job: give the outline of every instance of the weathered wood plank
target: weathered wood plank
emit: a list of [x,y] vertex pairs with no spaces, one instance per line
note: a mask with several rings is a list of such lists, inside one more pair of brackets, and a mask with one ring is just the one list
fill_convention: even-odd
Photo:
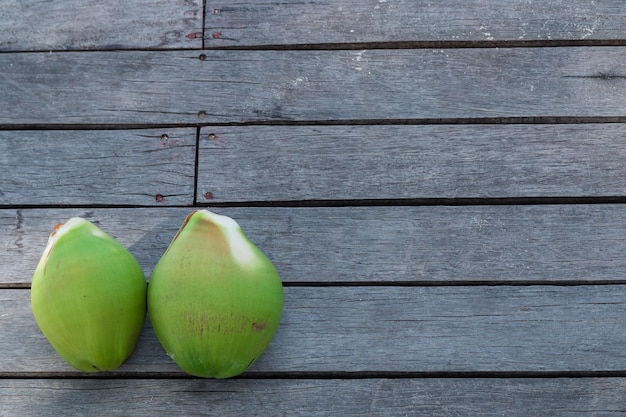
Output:
[[7,205],[97,204],[184,205],[193,205],[194,192],[196,128],[184,129],[97,131],[0,131],[0,204]]
[[200,146],[198,194],[203,202],[414,198],[564,196],[610,196],[623,195],[626,184],[626,170],[622,169],[626,156],[625,124],[591,124],[586,125],[496,125],[294,126],[207,127],[202,129]]
[[0,125],[8,126],[37,123],[74,124],[97,123],[196,123],[262,121],[446,118],[469,118],[527,116],[626,116],[626,48],[614,47],[582,48],[506,48],[426,50],[298,51],[205,51],[202,59],[193,51],[148,52],[124,51],[120,52],[0,54],[0,89],[4,93],[0,104]]
[[156,2],[144,0],[129,2],[120,1],[84,0],[68,0],[61,2],[53,2],[41,0],[33,0],[26,2],[15,0],[3,0],[0,9],[0,19],[2,26],[0,33],[0,51],[100,49],[151,48],[202,48],[202,36],[186,36],[202,31],[203,23],[203,2],[194,0],[180,0],[164,2]]
[[623,392],[626,387],[626,380],[622,378],[565,378],[561,379],[384,379],[350,380],[240,380],[219,381],[194,379],[185,380],[0,380],[0,395],[3,399],[3,411],[6,415],[35,416],[59,415],[92,416],[97,403],[97,414],[112,416],[193,416],[197,415],[228,416],[398,416],[414,415],[447,416],[507,415],[512,417],[593,415],[609,417],[623,414]]
[[[286,208],[246,208],[212,209],[236,219],[248,235],[275,263],[284,282],[395,282],[508,281],[607,281],[624,279],[626,268],[626,207],[622,205],[549,205],[543,206],[406,207]],[[0,283],[29,283],[53,226],[75,216],[90,219],[116,238],[133,253],[148,276],[191,209],[164,208],[160,209],[0,209]]]
[[583,1],[553,0],[536,3],[522,0],[506,1],[486,0],[467,2],[456,0],[433,1],[419,0],[370,0],[283,2],[253,4],[242,0],[225,3],[207,2],[206,26],[208,46],[278,45],[322,43],[338,43],[441,40],[446,41],[543,40],[623,39],[625,16],[623,6],[620,0]]
[[[402,287],[286,287],[284,315],[275,338],[250,372],[381,372],[396,371],[419,372],[463,371],[501,372],[518,371],[620,371],[626,369],[626,357],[623,353],[626,336],[623,317],[626,313],[626,286],[538,286]],[[7,374],[46,372],[73,373],[73,369],[58,357],[39,330],[32,316],[28,290],[0,290],[0,323],[3,336],[0,340],[0,372]],[[147,324],[135,355],[114,374],[122,378],[125,372],[180,372],[158,343],[151,327]]]

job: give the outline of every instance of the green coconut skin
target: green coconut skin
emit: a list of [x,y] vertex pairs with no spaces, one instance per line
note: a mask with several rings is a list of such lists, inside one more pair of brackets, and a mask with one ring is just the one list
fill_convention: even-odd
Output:
[[157,337],[168,354],[182,370],[194,376],[219,379],[232,377],[245,371],[265,350],[275,334],[281,317],[283,305],[283,292],[281,280],[275,268],[270,261],[246,236],[233,219],[204,210],[200,210],[190,214],[153,271],[148,288],[148,311]]
[[114,370],[130,357],[135,348],[145,320],[147,307],[147,284],[141,268],[133,256],[118,242],[89,221],[79,218],[72,218],[63,225],[59,225],[51,235],[44,253],[33,276],[31,288],[31,304],[35,319],[43,333],[60,356],[73,367],[84,372],[93,372]]

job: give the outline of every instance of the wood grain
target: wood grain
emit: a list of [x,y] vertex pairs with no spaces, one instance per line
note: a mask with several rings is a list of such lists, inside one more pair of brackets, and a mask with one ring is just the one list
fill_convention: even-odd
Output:
[[0,104],[0,128],[36,124],[92,124],[199,123],[323,121],[351,120],[529,117],[610,117],[626,115],[626,48],[612,47],[581,48],[517,48],[330,51],[205,51],[203,61],[197,51],[150,52],[125,51],[121,52],[0,54],[0,89],[4,93]]
[[0,131],[0,205],[48,205],[79,204],[193,205],[195,163],[196,129],[181,129],[94,131]]
[[189,0],[179,0],[164,2],[156,2],[144,0],[130,2],[93,0],[68,0],[61,2],[53,2],[41,0],[33,0],[26,2],[15,0],[3,0],[0,9],[0,19],[2,26],[0,33],[0,51],[104,49],[153,48],[177,48],[202,47],[202,36],[186,36],[203,30],[203,1]]
[[[548,205],[543,206],[397,207],[293,208],[227,208],[211,210],[233,217],[253,242],[263,250],[275,264],[283,280],[291,283],[376,282],[458,283],[470,281],[501,282],[521,282],[568,281],[580,283],[598,281],[623,281],[626,269],[626,207],[622,205]],[[0,209],[0,276],[0,285],[28,284],[54,225],[76,216],[87,218],[117,239],[133,253],[148,276],[192,208],[138,209]]]
[[206,27],[206,46],[237,46],[409,41],[450,41],[547,40],[624,39],[623,27],[624,19],[623,5],[619,0],[583,1],[551,0],[537,3],[520,0],[506,1],[486,0],[467,2],[456,0],[431,1],[423,0],[348,0],[266,3],[252,4],[242,0],[223,3],[212,1],[207,2]]
[[110,416],[197,416],[245,415],[250,416],[377,416],[436,415],[455,416],[478,415],[505,415],[513,417],[542,416],[568,417],[573,415],[616,416],[621,414],[623,409],[623,392],[626,387],[624,378],[564,378],[560,379],[379,379],[357,380],[237,380],[221,381],[193,379],[189,380],[7,380],[0,382],[0,395],[3,399],[3,414],[26,416],[52,416],[64,413],[76,416],[92,416],[93,404]]
[[588,124],[584,125],[527,125],[319,126],[260,126],[230,127],[210,126],[202,129],[200,145],[198,192],[201,201],[208,202],[362,199],[490,197],[567,196],[615,196],[624,194],[626,175],[623,165],[626,155],[625,124]]
[[[487,372],[621,371],[626,369],[626,357],[622,354],[626,336],[623,319],[626,309],[626,286],[561,286],[385,287],[285,287],[285,306],[280,326],[268,349],[252,367],[249,373],[270,372]],[[0,340],[0,372],[17,376],[24,373],[32,377],[38,372],[57,372],[72,375],[77,373],[57,355],[39,330],[32,316],[29,290],[0,290],[0,320],[3,336]],[[165,353],[149,324],[145,328],[136,353],[114,375],[122,378],[125,372],[182,373]]]

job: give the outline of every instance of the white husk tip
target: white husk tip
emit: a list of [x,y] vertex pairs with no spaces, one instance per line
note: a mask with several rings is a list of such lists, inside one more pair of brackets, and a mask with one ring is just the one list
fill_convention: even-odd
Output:
[[48,242],[48,246],[50,246],[64,235],[71,231],[86,225],[91,226],[90,229],[91,234],[99,238],[106,238],[107,234],[87,220],[79,217],[73,217],[64,223],[55,227],[55,231],[50,235]]
[[79,227],[88,221],[82,218],[78,217],[73,217],[68,220],[63,224],[57,227],[50,237],[49,241],[54,241],[58,239],[62,236],[70,231]]
[[233,219],[227,216],[218,214],[205,209],[197,211],[197,213],[205,217],[214,223],[220,226],[224,229],[229,230],[236,230],[240,229],[239,224]]
[[82,218],[78,217],[73,217],[66,221],[65,223],[57,225],[54,230],[50,235],[42,258],[42,262],[48,256],[55,244],[58,239],[62,236],[79,227],[88,221]]
[[238,223],[233,219],[227,216],[217,214],[205,209],[198,211],[198,214],[204,217],[218,226],[223,230],[230,248],[230,251],[236,262],[243,266],[253,266],[259,261],[258,256],[253,249],[253,244],[247,239]]

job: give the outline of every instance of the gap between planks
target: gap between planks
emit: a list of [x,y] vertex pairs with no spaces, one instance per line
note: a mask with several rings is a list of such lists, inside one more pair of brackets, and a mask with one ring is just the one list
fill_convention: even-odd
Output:
[[[377,371],[357,371],[353,372],[337,371],[333,372],[329,371],[277,372],[248,372],[228,379],[237,380],[248,379],[252,380],[275,379],[306,380],[314,379],[337,380],[378,379],[543,379],[566,378],[626,378],[626,370],[615,370],[577,371],[572,371],[437,371],[427,372]],[[125,379],[154,379],[159,380],[170,379],[185,380],[193,379],[204,380],[183,372],[133,372],[109,371],[97,373],[67,372],[0,372],[0,379],[101,379],[106,380]]]
[[226,50],[241,51],[337,51],[371,49],[446,49],[505,48],[585,47],[603,47],[626,46],[626,39],[584,39],[570,40],[564,39],[542,40],[438,40],[403,41],[356,42],[303,43],[295,44],[276,44],[235,46],[205,46],[206,34],[202,39],[203,45],[199,47],[166,48],[158,47],[134,48],[101,47],[95,48],[59,49],[17,50],[0,51],[0,54],[52,53],[101,52],[115,52],[119,51],[134,52],[162,52],[179,51]]
[[389,126],[396,125],[486,125],[517,124],[587,124],[626,123],[626,116],[547,116],[482,117],[456,118],[427,118],[405,119],[363,119],[287,120],[258,120],[238,122],[217,122],[207,121],[200,123],[169,123],[165,124],[153,123],[129,124],[120,123],[112,124],[103,123],[99,124],[42,123],[22,124],[0,124],[0,130],[38,131],[43,130],[127,130],[160,129],[218,127],[269,126],[349,126],[356,125],[360,126],[381,125]]
[[[613,196],[548,196],[508,197],[484,197],[418,198],[377,199],[331,199],[309,200],[281,200],[229,202],[217,203],[197,203],[190,205],[172,205],[162,206],[162,208],[208,209],[213,208],[324,208],[357,207],[409,207],[464,206],[517,206],[540,205],[592,205],[615,204],[626,204],[626,195],[617,195]],[[145,208],[159,208],[154,205],[125,204],[0,204],[0,209],[122,209]]]
[[[527,287],[538,286],[563,287],[586,286],[622,286],[626,285],[626,280],[526,280],[516,281],[494,280],[455,280],[451,281],[356,281],[352,282],[342,281],[282,281],[283,287],[309,287],[313,288],[326,287],[361,287],[365,288],[372,287],[497,287]],[[16,283],[0,283],[0,290],[31,290],[31,282],[18,282]]]

